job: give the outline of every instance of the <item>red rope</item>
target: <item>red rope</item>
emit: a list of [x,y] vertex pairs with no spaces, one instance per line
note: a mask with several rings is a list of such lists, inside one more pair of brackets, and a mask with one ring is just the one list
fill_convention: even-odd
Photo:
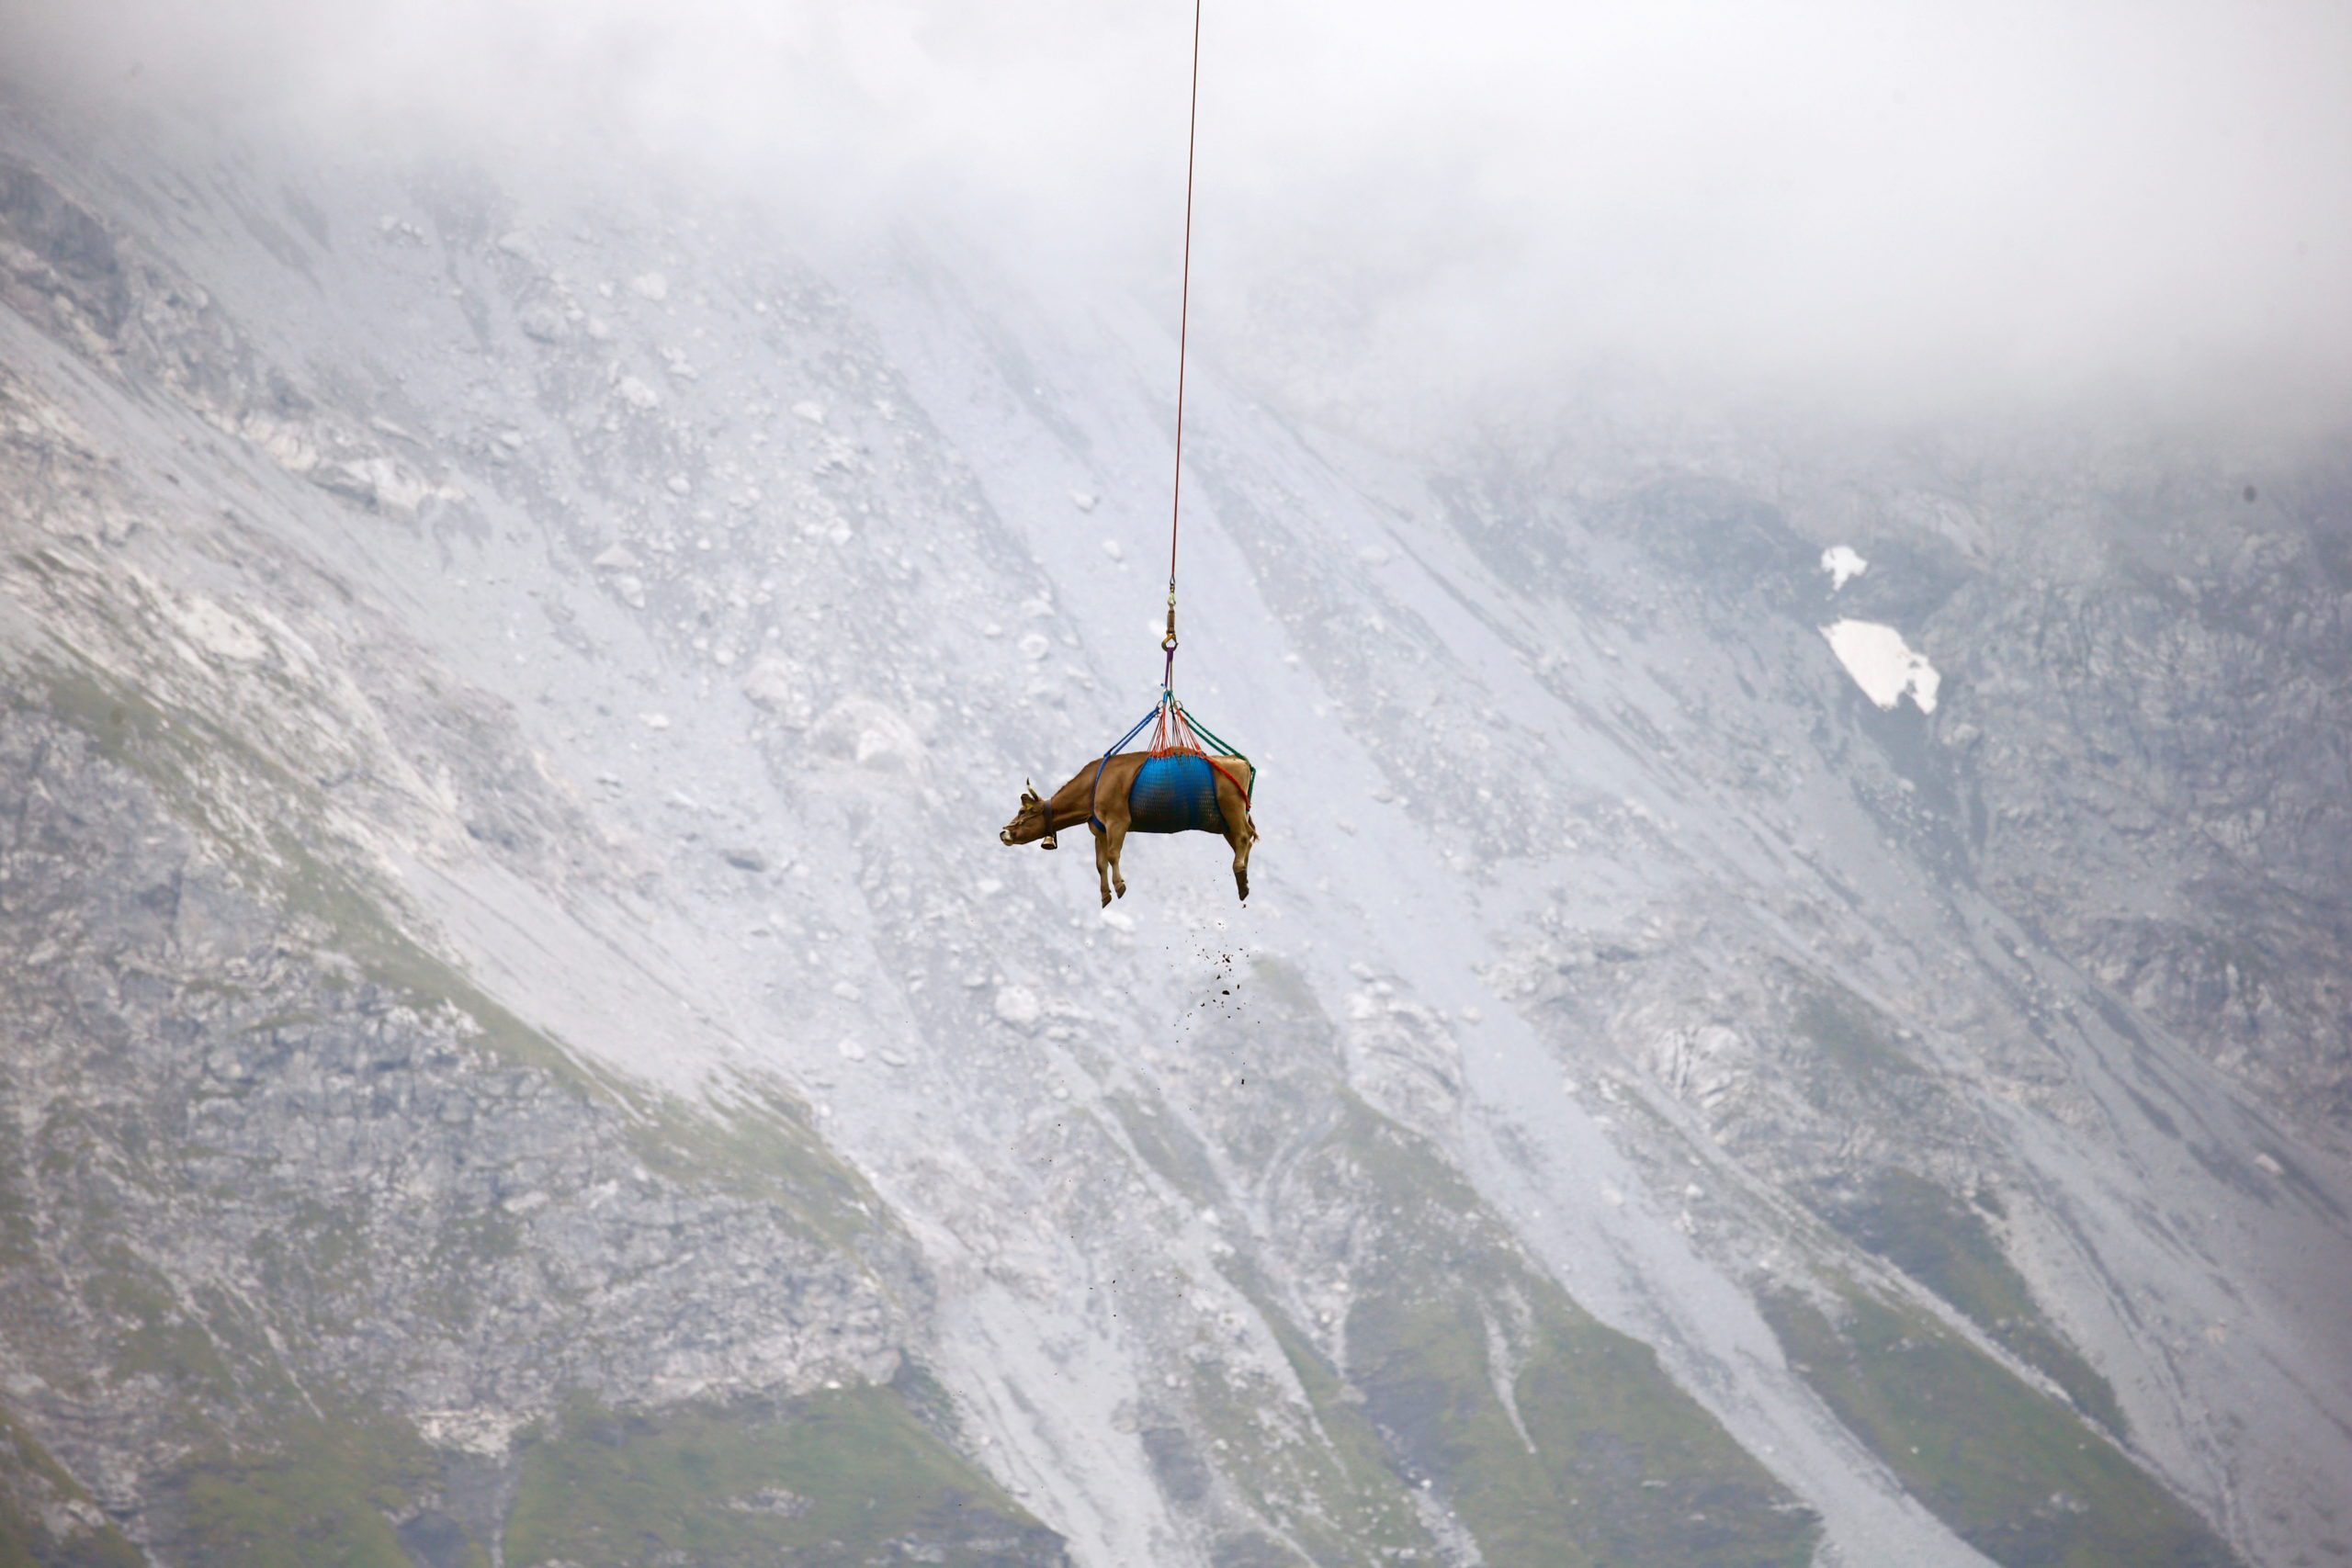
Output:
[[1181,705],[1163,696],[1146,756],[1156,759],[1178,755],[1197,755],[1237,790],[1247,807],[1253,792],[1226,764],[1227,759],[1208,754]]
[[1192,238],[1202,6],[1204,0],[1195,0],[1195,10],[1188,137],[1183,250],[1180,303],[1180,357],[1176,408],[1174,468],[1171,487],[1171,514],[1168,634],[1169,672],[1172,675],[1177,558],[1181,517],[1181,493],[1186,367],[1189,323],[1189,266]]

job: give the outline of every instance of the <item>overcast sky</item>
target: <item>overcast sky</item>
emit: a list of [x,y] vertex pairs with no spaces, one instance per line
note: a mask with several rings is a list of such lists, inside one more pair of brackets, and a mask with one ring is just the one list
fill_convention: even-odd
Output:
[[[1506,0],[1208,0],[1203,64],[1195,328],[1208,350],[1335,400],[1351,385],[1470,409],[1606,380],[1911,418],[1993,412],[2329,423],[2352,412],[2352,5],[2303,3],[1875,3],[1542,5]],[[1042,273],[1079,265],[1131,288],[1171,285],[1179,236],[1191,8],[1182,0],[858,0],[854,4],[585,0],[0,0],[14,56],[53,61],[114,90],[334,138],[545,144],[596,124],[728,189],[849,224],[978,225]]]

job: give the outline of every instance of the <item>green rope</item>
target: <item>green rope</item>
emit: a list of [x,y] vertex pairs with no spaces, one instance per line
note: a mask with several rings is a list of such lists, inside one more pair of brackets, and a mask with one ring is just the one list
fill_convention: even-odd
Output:
[[1247,758],[1204,723],[1198,720],[1189,710],[1185,710],[1185,719],[1194,733],[1207,739],[1219,748],[1221,755]]
[[1251,773],[1250,784],[1244,795],[1254,803],[1255,785],[1263,772],[1247,755],[1239,751],[1193,715],[1189,709],[1179,706],[1184,721],[1193,733],[1217,747],[1221,756],[1241,761],[1250,766]]

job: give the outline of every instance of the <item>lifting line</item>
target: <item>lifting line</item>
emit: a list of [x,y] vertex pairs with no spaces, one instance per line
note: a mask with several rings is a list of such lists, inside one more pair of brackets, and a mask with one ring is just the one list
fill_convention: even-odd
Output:
[[1189,266],[1192,238],[1202,7],[1203,0],[1195,0],[1195,8],[1188,133],[1183,244],[1180,305],[1179,372],[1175,420],[1175,453],[1171,490],[1170,549],[1168,591],[1166,631],[1162,645],[1166,657],[1163,676],[1163,690],[1172,690],[1172,664],[1178,644],[1175,622],[1186,368],[1189,321]]
[[1179,372],[1176,401],[1174,468],[1171,483],[1170,538],[1162,693],[1156,705],[1105,752],[1096,766],[1089,820],[1098,830],[1102,826],[1097,808],[1103,773],[1111,758],[1149,727],[1153,731],[1148,755],[1155,761],[1179,754],[1199,756],[1242,795],[1246,807],[1254,791],[1255,763],[1248,785],[1236,776],[1227,763],[1250,760],[1192,716],[1172,694],[1172,669],[1178,644],[1176,623],[1178,544],[1180,537],[1184,404],[1189,322],[1189,277],[1197,130],[1202,0],[1195,0],[1186,170],[1184,233],[1180,302]]

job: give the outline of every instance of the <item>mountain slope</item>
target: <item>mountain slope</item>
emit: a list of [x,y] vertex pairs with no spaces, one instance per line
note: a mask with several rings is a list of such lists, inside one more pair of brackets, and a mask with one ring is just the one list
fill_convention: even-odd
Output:
[[[1211,378],[1198,406],[1180,689],[1264,767],[1256,897],[1237,909],[1222,859],[1182,839],[1136,846],[1126,902],[1099,914],[1085,865],[995,844],[1020,776],[1057,783],[1149,702],[1167,342],[1123,300],[1046,306],[944,242],[799,255],[734,209],[389,159],[335,165],[157,126],[103,131],[15,93],[0,127],[0,552],[5,934],[7,1497],[38,1496],[40,1555],[137,1545],[161,1561],[267,1560],[325,1539],[357,1562],[680,1561],[2038,1562],[2289,1561],[2330,1550],[2352,1389],[2340,1039],[2343,941],[2341,484],[2304,470],[2263,502],[2021,455],[1972,479],[1948,460],[1555,433],[1413,464],[1299,430]],[[1873,705],[1817,629],[1845,615],[1895,626],[1943,674],[1935,712]],[[2148,561],[2237,536],[2226,583],[2157,581]],[[1818,557],[1837,542],[1871,564],[1835,590]]]

